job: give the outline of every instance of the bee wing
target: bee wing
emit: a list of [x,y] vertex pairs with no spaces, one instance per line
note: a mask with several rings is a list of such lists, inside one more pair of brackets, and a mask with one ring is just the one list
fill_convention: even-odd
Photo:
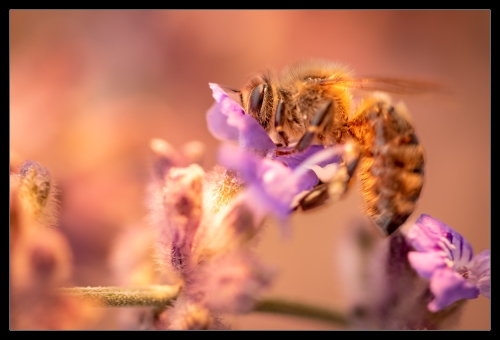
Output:
[[434,82],[421,80],[415,80],[398,78],[382,77],[376,77],[372,78],[344,79],[325,79],[321,81],[322,84],[327,85],[333,85],[353,90],[368,91],[377,91],[386,92],[391,94],[412,95],[430,93],[439,93],[450,92],[442,85]]

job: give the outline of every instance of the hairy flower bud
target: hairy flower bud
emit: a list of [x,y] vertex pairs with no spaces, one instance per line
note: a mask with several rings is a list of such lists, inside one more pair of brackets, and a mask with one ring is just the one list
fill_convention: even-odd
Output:
[[232,252],[218,257],[202,266],[197,274],[194,287],[195,292],[203,295],[202,299],[210,309],[215,312],[228,313],[242,313],[249,312],[255,304],[257,298],[264,289],[268,288],[275,273],[274,269],[261,263],[249,251],[237,250]]
[[175,150],[169,143],[164,140],[157,138],[150,140],[150,148],[153,153],[153,167],[154,177],[161,181],[166,177],[171,167],[185,167],[191,164],[198,164],[202,161],[205,151],[205,147],[203,143],[196,141],[192,141],[185,144],[180,151]]
[[219,318],[215,315],[204,305],[186,298],[184,295],[176,300],[172,308],[168,308],[161,316],[161,323],[166,325],[168,329],[177,330],[213,330],[224,329],[226,328],[221,322]]
[[202,217],[202,195],[204,171],[197,165],[193,164],[185,168],[171,168],[165,179],[165,185],[156,192],[156,204],[153,204],[153,222],[158,234],[157,243],[157,248],[159,251],[159,262],[177,272],[183,276],[187,275],[191,267],[190,263],[192,243]]
[[58,209],[56,199],[56,189],[48,169],[41,166],[37,163],[32,161],[26,161],[21,168],[19,175],[13,175],[15,180],[19,180],[19,197],[24,211],[27,215],[27,217],[42,225],[49,227],[57,225],[57,219]]

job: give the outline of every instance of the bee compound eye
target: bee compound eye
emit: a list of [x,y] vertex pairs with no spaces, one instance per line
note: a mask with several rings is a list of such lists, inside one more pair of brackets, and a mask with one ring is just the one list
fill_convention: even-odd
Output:
[[247,113],[255,117],[260,115],[260,110],[261,110],[265,92],[267,88],[267,84],[260,84],[254,88],[251,93],[249,99]]

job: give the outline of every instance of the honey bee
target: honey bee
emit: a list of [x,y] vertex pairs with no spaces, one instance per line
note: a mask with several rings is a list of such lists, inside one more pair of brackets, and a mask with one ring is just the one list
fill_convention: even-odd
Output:
[[[268,71],[252,77],[238,94],[243,108],[267,131],[278,147],[276,153],[283,154],[302,152],[313,144],[329,145],[339,143],[354,142],[360,153],[346,162],[349,187],[356,172],[360,179],[366,212],[386,235],[393,233],[413,212],[424,183],[424,150],[417,137],[404,105],[392,105],[388,93],[416,93],[433,90],[434,84],[390,78],[353,78],[348,68],[338,63],[318,60],[310,60],[294,64],[286,68],[276,77]],[[299,201],[299,207],[307,211],[328,201],[328,183],[321,183]],[[370,91],[370,95],[365,97],[356,105],[353,99],[355,90]]]

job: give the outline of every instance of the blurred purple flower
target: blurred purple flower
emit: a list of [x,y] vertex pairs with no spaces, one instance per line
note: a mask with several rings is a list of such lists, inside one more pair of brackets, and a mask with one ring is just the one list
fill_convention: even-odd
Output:
[[276,270],[273,268],[260,262],[248,249],[238,249],[238,250],[219,256],[209,261],[197,271],[193,286],[191,294],[201,293],[202,299],[211,311],[218,313],[245,313],[250,312],[258,299],[266,289],[270,286],[275,274]]
[[433,312],[439,311],[458,300],[466,298],[471,299],[476,298],[481,294],[490,299],[490,250],[484,251],[474,257],[472,247],[462,236],[447,225],[423,213],[410,230],[407,236],[410,243],[416,251],[411,252],[407,255],[410,263],[420,276],[430,280],[430,288],[435,298],[428,305],[429,310]]

